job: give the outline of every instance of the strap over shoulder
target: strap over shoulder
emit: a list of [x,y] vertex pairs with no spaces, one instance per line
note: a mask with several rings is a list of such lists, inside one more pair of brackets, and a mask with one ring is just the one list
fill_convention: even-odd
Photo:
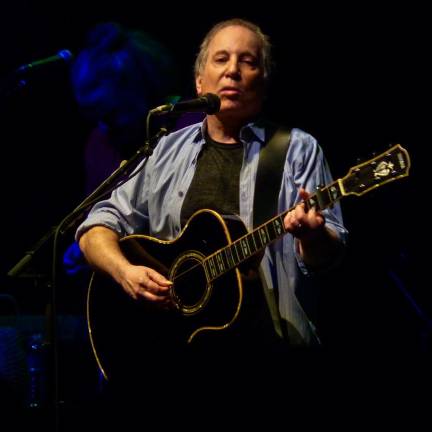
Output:
[[268,125],[266,128],[266,143],[261,147],[255,186],[254,201],[253,224],[255,228],[270,219],[277,214],[278,196],[282,179],[282,175],[286,156],[291,139],[291,128],[284,126]]

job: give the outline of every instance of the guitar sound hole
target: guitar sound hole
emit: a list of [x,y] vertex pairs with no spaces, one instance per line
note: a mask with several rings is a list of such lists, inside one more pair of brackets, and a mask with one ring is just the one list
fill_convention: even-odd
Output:
[[203,301],[205,296],[207,283],[204,270],[200,262],[194,259],[189,259],[180,263],[176,269],[174,280],[174,287],[173,285],[174,296],[180,306],[189,307],[196,305],[201,301]]

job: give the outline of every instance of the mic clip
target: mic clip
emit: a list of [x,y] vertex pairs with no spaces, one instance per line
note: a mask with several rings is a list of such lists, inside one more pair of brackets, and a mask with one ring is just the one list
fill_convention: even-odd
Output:
[[174,108],[174,104],[166,104],[157,107],[149,111],[150,115],[158,115],[172,112]]

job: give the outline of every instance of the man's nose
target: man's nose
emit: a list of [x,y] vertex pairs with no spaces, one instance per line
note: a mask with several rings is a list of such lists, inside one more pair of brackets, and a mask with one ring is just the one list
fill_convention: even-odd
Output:
[[238,77],[240,76],[240,72],[239,63],[237,60],[233,59],[227,65],[227,70],[226,72],[228,76],[234,77]]

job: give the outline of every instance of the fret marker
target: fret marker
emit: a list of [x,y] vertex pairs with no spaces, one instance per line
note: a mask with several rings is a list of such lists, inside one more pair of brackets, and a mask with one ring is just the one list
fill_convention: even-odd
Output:
[[249,250],[248,245],[245,239],[243,239],[242,238],[241,243],[244,253],[245,257],[246,256],[250,254]]
[[333,185],[330,189],[330,192],[332,200],[336,200],[338,196],[338,192],[336,187],[334,186]]
[[223,272],[225,268],[224,267],[224,266],[221,255],[220,254],[219,252],[216,256],[217,261],[219,268],[220,271]]
[[279,235],[283,233],[282,227],[280,222],[277,218],[273,223],[274,223],[275,230],[277,233]]
[[227,260],[229,267],[233,267],[234,265],[234,261],[232,255],[231,248],[229,247],[226,249],[225,249]]
[[259,231],[259,232],[261,239],[261,240],[263,244],[267,243],[267,239],[266,232],[264,228],[261,228]]
[[214,264],[211,257],[210,259],[209,257],[208,263],[209,261],[210,270],[212,277],[216,276],[216,270]]

